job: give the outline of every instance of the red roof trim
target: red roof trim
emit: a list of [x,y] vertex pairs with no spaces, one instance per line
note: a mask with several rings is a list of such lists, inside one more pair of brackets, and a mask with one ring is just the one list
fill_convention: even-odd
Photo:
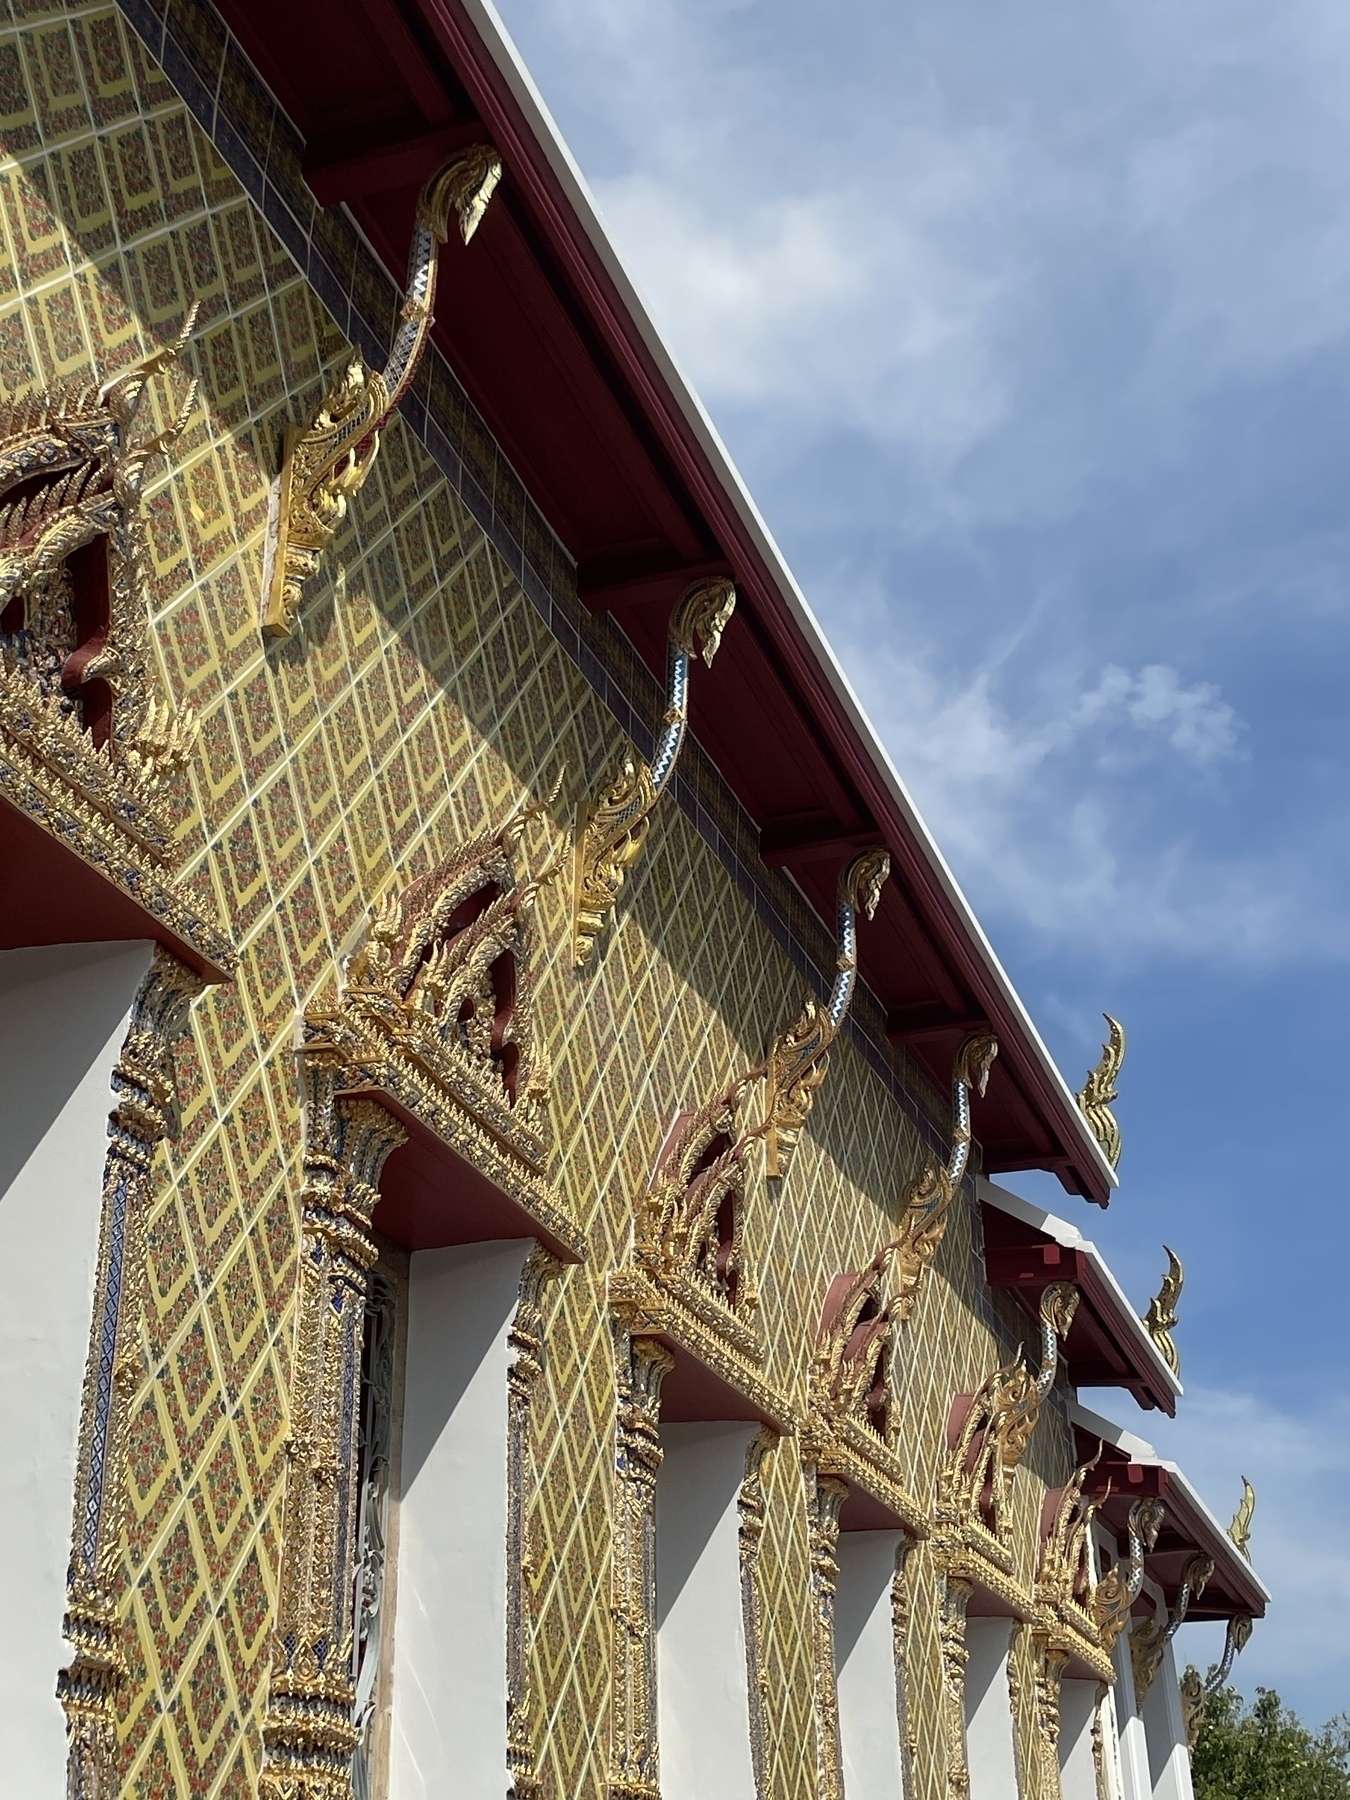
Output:
[[[887,1009],[923,998],[941,1002],[955,1021],[974,1012],[988,1017],[1002,1044],[994,1085],[976,1122],[988,1169],[1033,1165],[1055,1170],[1066,1187],[1105,1205],[1113,1173],[867,721],[705,414],[675,367],[609,245],[582,184],[491,9],[477,0],[410,0],[408,32],[391,63],[383,30],[384,0],[302,0],[280,10],[265,0],[221,0],[222,8],[306,133],[309,104],[315,136],[342,144],[332,95],[358,94],[365,119],[380,118],[368,155],[393,157],[446,124],[447,106],[426,106],[427,80],[442,82],[455,128],[467,126],[466,97],[502,155],[508,178],[444,305],[438,340],[559,533],[597,485],[591,542],[571,538],[584,575],[592,557],[598,582],[622,583],[624,556],[638,558],[630,573],[727,558],[744,596],[736,637],[694,697],[694,728],[739,796],[764,789],[765,752],[753,736],[709,743],[711,691],[728,717],[755,707],[781,731],[784,768],[796,758],[800,806],[804,782],[844,834],[877,832],[891,849],[895,878],[862,948],[861,975]],[[372,178],[355,141],[346,167],[360,221],[397,280],[412,197],[404,192],[358,196]],[[552,383],[557,406],[576,408],[576,440],[558,445],[520,370]],[[654,667],[664,654],[650,606],[623,613],[630,636]],[[831,917],[833,880],[809,862],[796,874],[811,903]],[[931,1079],[945,1088],[951,1050],[922,1044],[910,1051]],[[331,159],[315,184],[329,198],[339,190]],[[412,44],[424,62],[414,81],[404,66]],[[750,809],[762,829],[775,809]]]

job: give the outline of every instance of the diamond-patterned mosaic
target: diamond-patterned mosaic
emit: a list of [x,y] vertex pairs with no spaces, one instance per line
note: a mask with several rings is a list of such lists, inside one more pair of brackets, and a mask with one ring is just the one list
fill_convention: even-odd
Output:
[[[429,358],[285,645],[265,648],[256,630],[268,496],[283,423],[306,416],[352,341],[378,359],[393,319],[393,291],[346,223],[308,200],[291,131],[209,7],[8,0],[0,33],[0,384],[3,394],[126,368],[200,306],[195,337],[161,397],[163,427],[194,376],[200,397],[171,462],[148,486],[153,642],[163,691],[202,727],[175,817],[190,880],[239,941],[239,980],[204,997],[177,1060],[182,1113],[148,1231],[142,1378],[134,1398],[125,1501],[125,1649],[132,1673],[120,1714],[121,1778],[128,1796],[241,1796],[254,1790],[279,1563],[302,1118],[292,1048],[298,1010],[333,983],[376,903],[568,768],[549,849],[561,845],[572,805],[614,762],[628,733],[645,748],[657,710],[652,682],[615,629],[577,606],[570,565],[441,362]],[[557,1181],[591,1251],[552,1291],[534,1413],[539,1481],[531,1512],[540,1776],[555,1800],[601,1795],[606,1763],[614,1385],[605,1277],[626,1245],[630,1198],[645,1181],[671,1115],[725,1087],[795,1015],[805,983],[823,992],[832,951],[819,923],[756,857],[754,832],[694,744],[593,968],[572,973],[565,897],[544,890],[538,1014],[552,1065]],[[897,1198],[945,1124],[945,1105],[886,1044],[876,1002],[861,992],[787,1183],[751,1185],[746,1214],[772,1383],[802,1404],[811,1342],[829,1278],[868,1260],[893,1228]],[[764,1624],[767,1789],[774,1800],[806,1800],[814,1785],[807,1529],[799,1450],[785,1438],[764,1462],[766,1520],[758,1571]],[[930,1494],[950,1396],[975,1385],[1017,1338],[981,1295],[970,1208],[958,1209],[898,1358],[903,1449],[915,1494]],[[916,1553],[909,1679],[918,1796],[942,1793],[933,1568]],[[1041,1429],[1018,1483],[1018,1535],[1028,1561],[1043,1482],[1062,1478],[1063,1433]]]

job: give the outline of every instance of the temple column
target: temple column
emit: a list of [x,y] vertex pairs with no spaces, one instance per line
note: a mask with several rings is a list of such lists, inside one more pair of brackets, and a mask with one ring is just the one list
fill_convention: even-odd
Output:
[[848,1484],[832,1476],[823,1476],[807,1468],[814,1652],[814,1685],[816,1740],[817,1800],[843,1800],[842,1763],[836,1665],[835,1612],[839,1570],[837,1556],[840,1510],[848,1495]]
[[617,1411],[615,1516],[612,1573],[613,1650],[609,1790],[612,1800],[659,1800],[656,1669],[656,1481],[662,1458],[659,1430],[660,1387],[675,1358],[658,1339],[633,1335],[619,1323],[616,1346]]
[[119,1550],[129,1404],[140,1366],[135,1338],[145,1291],[145,1232],[157,1146],[173,1130],[176,1101],[171,1048],[186,1027],[190,1004],[204,988],[203,980],[162,949],[158,949],[133,1002],[129,1028],[112,1078],[116,1104],[110,1113],[90,1345],[84,1381],[67,1604],[63,1630],[75,1653],[58,1677],[57,1692],[68,1721],[68,1800],[111,1800],[115,1792],[115,1695],[127,1675],[117,1630]]
[[369,1271],[378,1257],[370,1232],[381,1170],[388,1155],[405,1140],[402,1127],[374,1101],[338,1099],[344,1063],[319,1049],[305,1058],[309,1100],[301,1209],[302,1236],[282,1568],[268,1707],[263,1729],[266,1758],[259,1782],[261,1800],[351,1800],[351,1759],[358,1738],[352,1718],[353,1565],[361,1356]]

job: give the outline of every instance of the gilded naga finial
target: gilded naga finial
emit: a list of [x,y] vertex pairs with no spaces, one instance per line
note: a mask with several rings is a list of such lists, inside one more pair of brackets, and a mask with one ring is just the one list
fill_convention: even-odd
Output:
[[307,427],[287,427],[281,471],[269,524],[264,589],[263,635],[282,638],[291,636],[305,584],[317,570],[323,554],[346,515],[349,501],[364,483],[376,458],[381,428],[401,402],[416,374],[432,325],[439,248],[448,240],[451,212],[457,215],[461,240],[468,245],[502,176],[501,160],[491,145],[478,145],[460,152],[427,183],[419,197],[410,252],[406,293],[392,350],[382,373],[368,370],[359,354],[350,361]]
[[1128,1562],[1123,1566],[1118,1563],[1100,1579],[1094,1591],[1092,1609],[1103,1649],[1109,1656],[1130,1621],[1131,1611],[1143,1588],[1146,1552],[1154,1548],[1164,1514],[1163,1502],[1155,1497],[1136,1501],[1130,1509],[1127,1526],[1129,1541]]
[[1256,1502],[1255,1490],[1247,1477],[1242,1477],[1243,1493],[1237,1510],[1228,1528],[1227,1536],[1247,1561],[1251,1561],[1249,1544]]
[[1180,1378],[1180,1361],[1172,1330],[1178,1322],[1177,1304],[1184,1282],[1184,1270],[1181,1261],[1170,1248],[1164,1245],[1168,1266],[1157,1294],[1151,1301],[1144,1318],[1145,1327],[1155,1346],[1174,1375]]
[[1161,1610],[1145,1623],[1134,1627],[1131,1634],[1130,1645],[1136,1700],[1141,1706],[1161,1666],[1166,1647],[1186,1619],[1191,1603],[1201,1595],[1214,1571],[1214,1560],[1204,1552],[1193,1555],[1183,1569],[1177,1597],[1169,1613]]
[[1121,1133],[1110,1107],[1118,1097],[1116,1083],[1126,1052],[1125,1033],[1120,1023],[1108,1014],[1104,1014],[1110,1033],[1097,1067],[1089,1073],[1083,1089],[1075,1096],[1103,1153],[1113,1169],[1118,1168],[1122,1147]]
[[816,1094],[827,1073],[829,1048],[844,1024],[856,985],[858,912],[863,912],[869,920],[875,915],[882,887],[890,872],[890,856],[884,848],[874,847],[859,852],[841,871],[837,892],[838,948],[835,979],[828,1000],[823,1007],[810,995],[794,1025],[775,1039],[765,1061],[766,1093],[765,1109],[766,1169],[770,1178],[784,1178]]
[[897,1293],[893,1310],[902,1322],[912,1317],[925,1273],[943,1240],[951,1205],[966,1173],[972,1136],[970,1101],[972,1092],[982,1098],[986,1092],[990,1070],[999,1050],[995,1036],[983,1032],[968,1037],[957,1051],[952,1070],[952,1138],[946,1167],[931,1158],[905,1192],[900,1231],[893,1246],[898,1268]]
[[1188,1747],[1194,1751],[1208,1704],[1228,1681],[1235,1661],[1250,1639],[1254,1621],[1248,1614],[1234,1614],[1227,1622],[1224,1647],[1220,1661],[1203,1680],[1194,1667],[1188,1667],[1181,1678],[1180,1695]]
[[579,814],[574,838],[573,951],[575,968],[581,969],[591,960],[597,939],[612,912],[628,871],[641,853],[655,807],[673,775],[687,728],[690,667],[697,653],[710,668],[736,604],[735,586],[728,579],[717,578],[692,584],[676,607],[669,625],[667,701],[663,732],[651,766],[630,749],[614,779]]

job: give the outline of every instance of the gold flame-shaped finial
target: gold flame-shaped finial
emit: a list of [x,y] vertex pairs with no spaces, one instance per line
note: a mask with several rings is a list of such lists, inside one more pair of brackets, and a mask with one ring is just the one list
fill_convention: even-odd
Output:
[[1084,1087],[1075,1097],[1103,1153],[1113,1169],[1118,1168],[1122,1147],[1121,1134],[1110,1105],[1118,1098],[1116,1083],[1126,1052],[1125,1032],[1119,1022],[1108,1014],[1104,1014],[1110,1033],[1097,1067],[1088,1074]]

